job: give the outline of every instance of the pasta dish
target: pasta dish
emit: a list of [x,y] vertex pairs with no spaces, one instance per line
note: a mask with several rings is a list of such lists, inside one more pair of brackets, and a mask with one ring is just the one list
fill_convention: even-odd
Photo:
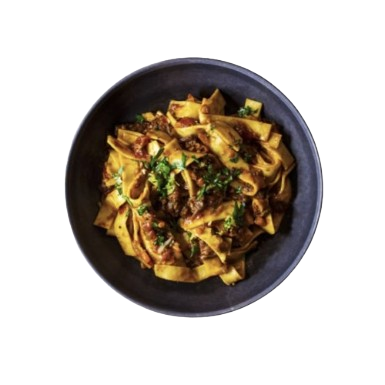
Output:
[[108,235],[116,237],[124,253],[137,259],[143,268],[152,268],[156,277],[179,282],[198,282],[216,275],[228,286],[246,277],[245,254],[256,247],[258,237],[262,234],[276,234],[292,195],[289,175],[295,164],[294,158],[283,142],[281,133],[277,125],[262,118],[262,103],[248,98],[235,115],[225,115],[225,99],[218,89],[208,98],[198,99],[189,94],[185,100],[170,100],[167,112],[147,112],[137,115],[135,122],[116,125],[115,135],[107,136],[109,152],[103,168],[101,188],[102,198],[94,224],[105,229]]

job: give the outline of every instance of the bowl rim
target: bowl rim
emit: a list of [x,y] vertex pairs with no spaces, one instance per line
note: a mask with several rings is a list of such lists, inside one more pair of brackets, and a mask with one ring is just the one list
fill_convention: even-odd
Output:
[[[73,137],[67,161],[65,173],[65,195],[67,214],[70,225],[75,239],[80,250],[87,261],[100,277],[111,287],[120,294],[132,302],[145,308],[160,313],[168,315],[187,317],[200,317],[220,315],[240,309],[257,301],[279,286],[293,271],[305,254],[311,243],[316,231],[320,218],[323,202],[323,175],[321,163],[317,147],[309,128],[302,116],[292,102],[287,98],[285,94],[271,83],[261,76],[254,72],[241,66],[225,61],[216,59],[199,57],[186,57],[165,60],[145,66],[130,73],[119,80],[102,94],[93,104],[84,117],[78,127]],[[249,77],[266,88],[285,105],[301,127],[306,138],[313,157],[316,181],[318,185],[314,215],[312,219],[311,224],[301,248],[291,263],[281,275],[262,291],[235,305],[230,307],[210,311],[196,312],[190,312],[165,309],[164,307],[146,303],[135,298],[131,297],[107,280],[96,268],[82,246],[75,232],[75,226],[74,219],[70,212],[73,211],[71,207],[70,190],[69,182],[71,165],[71,160],[74,155],[75,144],[81,134],[82,128],[97,110],[98,106],[114,92],[125,85],[129,81],[155,71],[171,67],[183,65],[193,65],[200,64],[223,68],[240,73],[245,76]]]

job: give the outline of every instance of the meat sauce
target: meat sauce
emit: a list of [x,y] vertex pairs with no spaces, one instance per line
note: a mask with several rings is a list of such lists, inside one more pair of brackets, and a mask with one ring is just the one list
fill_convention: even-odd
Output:
[[[274,184],[286,170],[286,166],[275,172],[270,171],[278,162],[271,162],[270,154],[273,150],[265,136],[260,139],[242,119],[235,119],[231,126],[213,118],[202,119],[201,114],[210,113],[212,106],[218,115],[223,107],[218,103],[203,104],[199,107],[175,102],[171,102],[167,117],[161,113],[139,115],[136,122],[120,125],[116,129],[133,131],[126,136],[134,139],[129,145],[122,140],[115,140],[113,148],[119,155],[103,168],[103,191],[104,197],[116,188],[123,204],[118,208],[120,214],[127,213],[127,228],[130,235],[137,231],[133,247],[146,267],[158,264],[193,267],[204,265],[218,255],[218,262],[226,265],[226,269],[242,257],[244,245],[255,245],[255,237],[250,239],[250,234],[258,236],[264,227],[271,226],[274,218],[269,214],[282,213],[288,208],[288,202],[281,199],[282,183],[277,188]],[[116,159],[123,157],[136,161],[134,178],[129,181],[123,179],[132,174],[121,171],[116,172]],[[190,116],[179,118],[182,106]],[[104,227],[112,219],[106,213]],[[197,102],[190,94],[188,102]],[[224,258],[224,253],[229,257],[229,266]],[[191,116],[198,116],[205,124]],[[227,253],[235,249],[235,256]],[[278,130],[273,124],[269,129]],[[121,170],[128,163],[122,162]],[[256,114],[250,119],[259,119]],[[186,132],[195,134],[186,136]],[[217,135],[212,134],[217,129]],[[193,222],[203,218],[200,222]],[[264,231],[272,233],[270,229]]]

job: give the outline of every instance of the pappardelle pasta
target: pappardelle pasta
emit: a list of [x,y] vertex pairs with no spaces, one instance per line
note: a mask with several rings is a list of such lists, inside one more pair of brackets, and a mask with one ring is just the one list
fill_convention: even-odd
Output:
[[116,126],[116,135],[107,137],[109,152],[103,169],[102,182],[102,200],[94,224],[107,230],[107,234],[117,238],[124,253],[137,259],[143,268],[152,268],[157,277],[177,282],[198,282],[213,276],[219,276],[225,284],[230,285],[245,278],[245,254],[256,247],[258,236],[265,233],[276,234],[292,195],[289,175],[295,164],[295,160],[283,142],[277,125],[261,119],[262,102],[246,98],[245,104],[233,115],[225,115],[225,99],[217,88],[210,97],[200,100],[189,94],[185,100],[170,100],[167,112],[146,112],[137,116],[135,122]]

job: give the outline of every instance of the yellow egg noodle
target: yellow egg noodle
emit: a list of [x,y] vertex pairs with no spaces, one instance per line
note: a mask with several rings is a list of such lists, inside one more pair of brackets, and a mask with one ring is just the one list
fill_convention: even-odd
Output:
[[225,284],[230,285],[245,278],[245,254],[257,246],[257,237],[264,233],[276,234],[292,195],[289,173],[293,170],[295,163],[293,156],[284,144],[277,125],[262,119],[262,103],[248,98],[235,115],[225,115],[225,101],[220,91],[216,90],[209,98],[198,99],[189,94],[184,101],[171,100],[166,114],[148,112],[138,115],[135,122],[118,125],[114,136],[107,136],[109,151],[103,170],[102,181],[102,200],[94,224],[105,229],[108,235],[116,237],[124,253],[137,259],[143,268],[152,268],[157,277],[177,282],[198,282],[213,276],[219,276]]

